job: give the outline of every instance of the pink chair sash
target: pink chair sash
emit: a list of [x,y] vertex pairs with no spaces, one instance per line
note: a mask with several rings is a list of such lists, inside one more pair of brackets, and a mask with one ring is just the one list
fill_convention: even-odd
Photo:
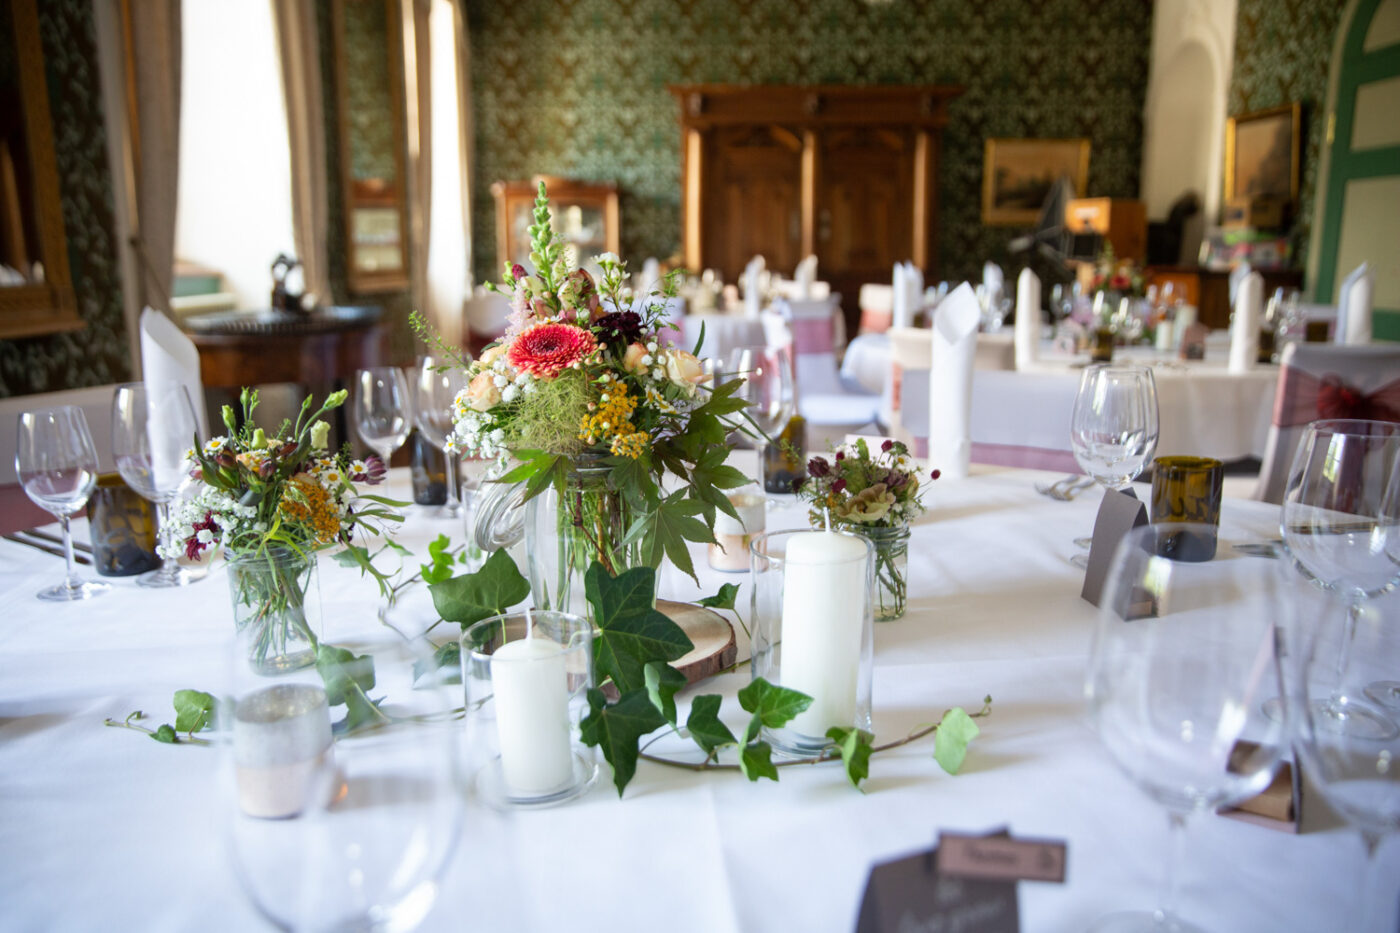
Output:
[[831,319],[818,317],[796,317],[789,322],[793,335],[794,349],[797,354],[815,354],[822,353],[829,354],[834,352],[833,328]]
[[1273,424],[1279,427],[1291,427],[1322,419],[1352,418],[1400,423],[1400,378],[1369,393],[1347,384],[1336,374],[1326,374],[1320,378],[1296,368],[1287,366],[1282,369],[1273,415]]

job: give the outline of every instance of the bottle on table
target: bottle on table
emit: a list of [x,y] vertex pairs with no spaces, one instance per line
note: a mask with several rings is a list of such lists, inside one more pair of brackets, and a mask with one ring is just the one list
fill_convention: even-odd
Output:
[[764,447],[764,486],[766,493],[793,493],[792,482],[805,474],[806,435],[805,418],[799,414],[794,414],[774,441]]
[[411,468],[414,502],[420,505],[444,505],[447,499],[446,484],[446,461],[444,451],[426,439],[420,431],[414,430],[409,442],[411,446]]

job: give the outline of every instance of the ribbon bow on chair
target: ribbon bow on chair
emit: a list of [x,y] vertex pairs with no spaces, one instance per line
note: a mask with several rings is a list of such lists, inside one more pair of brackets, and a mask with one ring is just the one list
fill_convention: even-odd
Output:
[[1400,423],[1400,380],[1395,380],[1367,393],[1344,382],[1338,374],[1328,374],[1320,378],[1292,367],[1285,367],[1281,375],[1282,388],[1276,400],[1273,422],[1280,427],[1290,427],[1321,419],[1361,419]]

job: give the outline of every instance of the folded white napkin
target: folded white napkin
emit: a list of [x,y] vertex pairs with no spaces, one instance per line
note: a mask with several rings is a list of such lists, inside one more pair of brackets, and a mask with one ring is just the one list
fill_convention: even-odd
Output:
[[987,260],[984,264],[983,275],[983,284],[990,295],[994,296],[1004,291],[1004,273],[1000,266],[993,262]]
[[940,304],[934,314],[932,360],[929,384],[929,453],[931,466],[954,478],[968,475],[971,448],[970,429],[972,380],[980,309],[975,295],[968,283],[962,283]]
[[1230,271],[1228,283],[1228,296],[1232,308],[1234,306],[1238,296],[1238,291],[1240,284],[1244,279],[1252,270],[1250,264],[1246,262],[1242,262]]
[[757,318],[762,311],[762,296],[760,292],[760,282],[761,276],[766,267],[765,261],[762,256],[755,256],[746,267],[743,278],[744,298],[744,311],[746,316]]
[[635,295],[643,295],[654,289],[660,290],[661,282],[660,262],[654,257],[649,257],[644,262],[640,276],[632,282]]
[[1024,268],[1020,274],[1018,281],[1014,336],[1016,368],[1020,369],[1031,365],[1036,359],[1041,329],[1041,284],[1039,278],[1028,268]]
[[913,318],[923,307],[924,280],[922,271],[911,262],[906,262],[904,281],[908,297],[907,304],[911,326],[913,323]]
[[912,312],[909,306],[908,291],[905,283],[906,273],[904,263],[896,263],[893,268],[892,291],[892,327],[909,327],[912,320]]
[[194,410],[201,437],[209,437],[198,351],[194,344],[167,315],[148,307],[143,310],[139,322],[143,381],[151,393],[172,381],[185,387]]
[[1192,305],[1183,304],[1176,307],[1173,322],[1173,330],[1172,343],[1173,347],[1179,348],[1188,329],[1198,321],[1198,309]]
[[812,290],[816,280],[818,260],[815,254],[808,256],[799,263],[795,271],[794,277],[798,288],[798,298],[803,299],[809,299],[813,298]]
[[1264,286],[1262,276],[1258,273],[1251,272],[1245,276],[1239,284],[1232,321],[1228,368],[1231,373],[1247,372],[1257,365],[1260,323],[1262,315]]
[[1333,340],[1336,344],[1370,344],[1372,333],[1372,306],[1374,286],[1374,275],[1364,261],[1343,282],[1339,291],[1338,311]]

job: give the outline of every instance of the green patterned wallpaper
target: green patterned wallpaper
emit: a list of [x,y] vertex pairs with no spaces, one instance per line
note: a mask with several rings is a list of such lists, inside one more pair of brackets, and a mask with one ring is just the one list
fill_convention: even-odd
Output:
[[1305,268],[1322,138],[1331,55],[1345,0],[1238,0],[1234,59],[1227,113],[1232,116],[1266,109],[1301,101],[1304,142],[1301,153],[1300,196],[1292,238],[1295,268]]
[[[117,255],[110,172],[107,157],[91,0],[45,0],[38,4],[41,38],[45,59],[62,207],[76,304],[87,326],[82,330],[54,336],[0,341],[0,398],[129,380],[131,373]],[[11,44],[8,16],[0,16],[0,42]]]
[[952,104],[940,175],[940,277],[977,275],[984,258],[1005,258],[1007,241],[1018,231],[980,225],[980,196],[984,137],[1091,137],[1090,195],[1136,197],[1138,192],[1152,6],[1145,0],[900,0],[875,6],[855,0],[557,0],[467,0],[475,131],[473,236],[476,277],[496,278],[494,203],[488,187],[498,179],[523,179],[537,173],[617,182],[621,189],[622,253],[630,260],[670,255],[679,248],[680,137],[675,104],[665,85],[702,82],[818,84],[962,84],[967,91]]

